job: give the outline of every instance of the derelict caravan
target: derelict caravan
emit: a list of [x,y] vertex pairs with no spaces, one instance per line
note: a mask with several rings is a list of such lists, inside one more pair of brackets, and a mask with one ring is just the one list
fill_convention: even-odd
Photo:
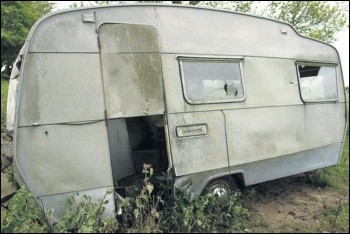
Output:
[[[236,181],[250,185],[337,164],[340,160],[347,120],[344,88],[340,58],[335,48],[325,43],[301,36],[289,25],[278,21],[240,13],[196,7],[148,5],[125,5],[82,8],[50,14],[39,20],[32,28],[15,64],[10,83],[9,106],[9,125],[14,116],[15,150],[14,161],[16,179],[27,187],[43,210],[54,208],[53,216],[58,217],[63,214],[65,201],[75,191],[97,198],[104,195],[107,188],[114,187],[116,192],[107,198],[113,201],[116,194],[123,195],[123,189],[134,184],[141,175],[143,163],[150,163],[156,172],[166,172],[172,175],[174,186],[192,196],[219,186],[229,193]],[[112,201],[106,205],[106,212],[113,214],[116,208]]]

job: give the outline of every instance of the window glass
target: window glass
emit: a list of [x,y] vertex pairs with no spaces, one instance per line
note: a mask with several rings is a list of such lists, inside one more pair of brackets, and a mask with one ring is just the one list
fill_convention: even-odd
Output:
[[193,104],[200,103],[209,103],[221,102],[242,101],[244,98],[244,92],[240,67],[240,61],[195,61],[183,60],[181,63],[183,86],[184,84],[185,97],[188,102]]
[[318,101],[337,100],[338,96],[337,89],[336,72],[336,68],[331,66],[324,66],[310,65],[298,64],[299,79],[301,96],[303,101],[307,102]]

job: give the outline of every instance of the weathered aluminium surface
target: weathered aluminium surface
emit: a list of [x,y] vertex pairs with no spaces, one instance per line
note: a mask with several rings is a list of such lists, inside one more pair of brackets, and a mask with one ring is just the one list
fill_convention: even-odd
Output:
[[[11,76],[10,109],[16,104],[14,125],[15,139],[15,170],[17,180],[26,185],[44,211],[54,207],[53,217],[63,215],[65,201],[75,191],[98,198],[104,195],[107,188],[113,186],[117,192],[136,181],[131,178],[141,172],[142,162],[150,163],[159,171],[166,171],[174,177],[174,186],[190,194],[200,194],[208,183],[220,178],[240,180],[245,186],[337,164],[340,159],[347,121],[341,62],[336,48],[322,42],[300,36],[289,24],[241,13],[194,7],[167,5],[113,5],[100,7],[77,9],[54,13],[40,19],[32,28],[18,60],[19,76]],[[106,215],[115,213],[115,203],[108,202]],[[114,193],[107,198],[113,201]]]

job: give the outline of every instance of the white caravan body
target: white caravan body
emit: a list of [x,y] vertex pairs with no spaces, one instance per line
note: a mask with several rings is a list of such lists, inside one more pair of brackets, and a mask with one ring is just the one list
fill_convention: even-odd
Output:
[[[33,26],[16,64],[20,67],[19,76],[11,76],[10,94],[12,102],[16,107],[14,124],[15,146],[14,162],[16,179],[27,187],[43,210],[54,209],[54,218],[64,214],[64,205],[68,197],[76,191],[97,198],[104,195],[108,187],[119,189],[134,183],[134,175],[140,174],[143,163],[150,163],[157,171],[168,171],[174,178],[174,186],[190,194],[200,194],[208,183],[221,177],[238,176],[246,186],[337,164],[340,160],[347,122],[345,94],[339,54],[333,46],[298,34],[290,25],[278,21],[240,13],[205,8],[170,5],[110,5],[98,7],[82,8],[53,13],[42,18]],[[115,211],[115,202],[109,202],[106,206],[108,215]],[[113,201],[115,193],[107,197]]]

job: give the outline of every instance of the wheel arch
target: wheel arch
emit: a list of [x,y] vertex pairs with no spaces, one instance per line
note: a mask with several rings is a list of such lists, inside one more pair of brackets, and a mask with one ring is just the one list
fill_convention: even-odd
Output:
[[206,186],[216,180],[223,179],[227,180],[234,183],[238,185],[238,189],[239,188],[245,185],[244,176],[243,171],[235,171],[229,173],[226,168],[224,169],[218,169],[216,170],[197,173],[192,174],[179,177],[175,179],[174,187],[187,194],[190,201],[193,199],[196,194],[201,195]]

